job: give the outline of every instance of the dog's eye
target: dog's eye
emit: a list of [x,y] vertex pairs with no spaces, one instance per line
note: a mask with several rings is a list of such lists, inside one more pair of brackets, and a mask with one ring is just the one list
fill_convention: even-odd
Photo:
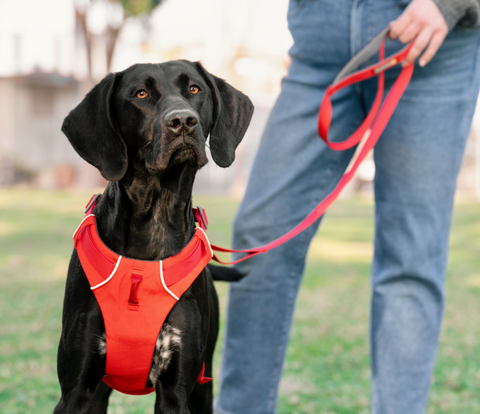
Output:
[[200,90],[200,89],[197,85],[194,85],[190,86],[190,92],[193,94],[197,94]]
[[147,97],[148,95],[146,91],[144,90],[139,90],[138,92],[137,90],[136,97],[142,99],[143,99]]

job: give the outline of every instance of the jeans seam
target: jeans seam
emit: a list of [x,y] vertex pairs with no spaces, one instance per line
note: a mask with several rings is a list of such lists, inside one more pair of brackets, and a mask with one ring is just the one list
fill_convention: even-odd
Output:
[[367,1],[366,8],[365,6],[366,10],[365,16],[367,16],[366,21],[366,29],[365,27],[366,34],[365,32],[364,37],[363,41],[366,45],[370,40],[372,38],[376,35],[373,31],[374,25],[372,20],[371,17],[374,16],[374,12],[372,15],[372,9],[373,7],[371,2]]
[[358,0],[354,0],[352,4],[351,12],[350,25],[350,38],[349,36],[350,44],[350,54],[352,59],[355,54],[355,43],[354,38],[355,38],[356,16],[357,15],[356,11],[358,4]]

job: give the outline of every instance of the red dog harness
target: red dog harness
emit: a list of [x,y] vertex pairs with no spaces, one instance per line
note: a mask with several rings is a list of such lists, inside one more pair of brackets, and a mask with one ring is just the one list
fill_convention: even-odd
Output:
[[[105,325],[106,335],[106,367],[103,381],[112,388],[123,393],[137,395],[152,393],[155,389],[146,387],[157,337],[169,312],[182,295],[186,291],[209,262],[213,255],[205,230],[207,223],[202,208],[194,209],[195,216],[199,224],[192,239],[180,253],[167,259],[159,261],[136,260],[118,255],[109,249],[99,237],[93,210],[100,194],[93,196],[86,208],[86,215],[74,234],[73,239],[82,266],[101,309]],[[204,365],[197,381],[202,384],[211,380],[203,376],[205,367]]]

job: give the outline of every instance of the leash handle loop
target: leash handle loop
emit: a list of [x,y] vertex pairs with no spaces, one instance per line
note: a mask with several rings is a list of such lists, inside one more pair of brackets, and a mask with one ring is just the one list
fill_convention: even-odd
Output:
[[[375,120],[381,106],[384,92],[384,72],[392,68],[405,59],[413,44],[411,43],[394,55],[384,58],[385,50],[385,44],[390,28],[386,28],[349,62],[335,79],[332,85],[328,87],[319,110],[318,127],[318,132],[320,136],[331,149],[339,151],[351,148],[360,142],[372,125]],[[370,78],[378,74],[378,83],[376,96],[374,102],[370,111],[358,129],[346,140],[342,142],[335,143],[328,141],[328,133],[331,121],[332,111],[331,96],[343,88]],[[374,55],[370,51],[378,49],[379,40],[379,62],[364,69],[359,71],[352,72],[367,61]]]

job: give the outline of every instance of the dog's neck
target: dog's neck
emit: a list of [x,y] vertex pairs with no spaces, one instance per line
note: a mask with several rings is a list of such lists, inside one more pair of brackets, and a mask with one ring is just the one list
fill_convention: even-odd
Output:
[[179,253],[193,237],[195,223],[192,211],[192,191],[196,170],[188,166],[173,167],[160,175],[154,175],[146,170],[140,171],[131,168],[120,182],[110,182],[100,200],[95,211],[98,230],[100,236],[104,242],[110,249],[123,256],[145,260],[161,260]]

